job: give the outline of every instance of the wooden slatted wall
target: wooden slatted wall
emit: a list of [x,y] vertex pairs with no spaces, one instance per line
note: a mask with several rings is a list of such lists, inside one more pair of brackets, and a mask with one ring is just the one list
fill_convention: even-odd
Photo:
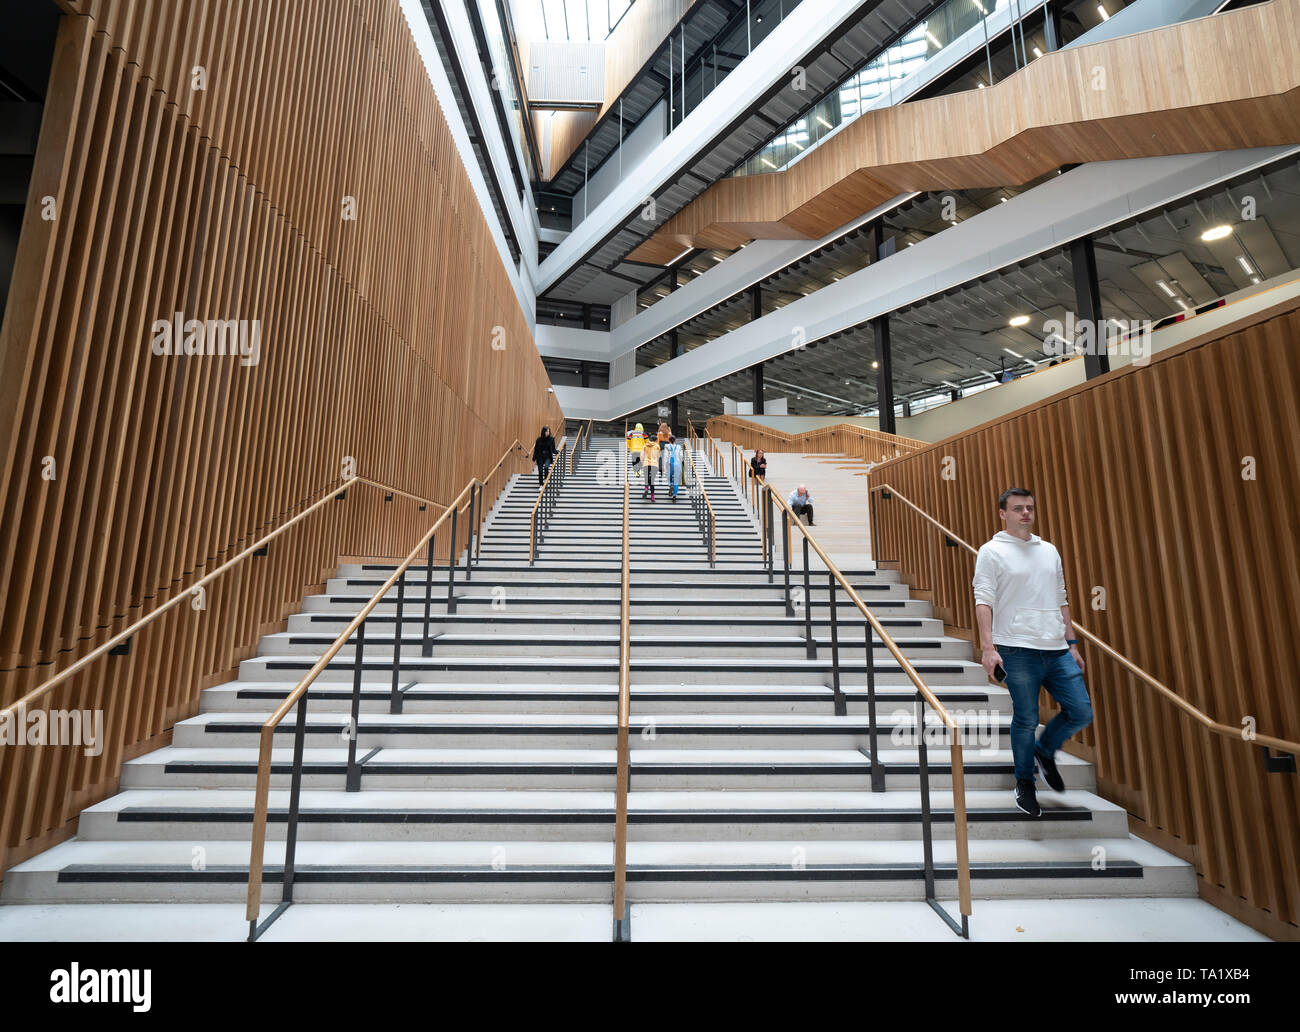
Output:
[[[0,528],[8,546],[0,557],[0,706],[13,700],[342,483],[348,456],[356,472],[441,504],[450,501],[472,476],[484,477],[516,437],[530,444],[542,422],[560,428],[564,420],[397,0],[315,0],[306,4],[235,0],[66,0],[0,348]],[[440,510],[357,486],[214,584],[201,611],[183,604],[131,641],[130,655],[104,658],[54,691],[46,706],[106,710],[106,746],[97,758],[76,749],[0,746],[0,871],[68,832],[79,809],[114,792],[122,759],[164,743],[172,723],[195,712],[200,688],[222,680],[345,554],[402,556]],[[178,312],[187,320],[258,320],[261,348],[257,363],[226,355],[155,355],[153,324]],[[54,219],[41,218],[46,196],[53,198]]]
[[[1294,676],[1300,661],[1300,476],[1295,456],[1300,430],[1300,310],[1294,299],[1157,355],[1148,367],[1131,366],[876,468],[868,475],[871,488],[887,483],[976,548],[999,529],[996,499],[1007,486],[1025,486],[1036,493],[1038,532],[1057,546],[1063,558],[1073,618],[1215,719],[1234,726],[1251,717],[1260,732],[1300,740],[1300,697]],[[1101,793],[1134,814],[1133,830],[1195,862],[1203,896],[1276,937],[1300,939],[1300,776],[1268,772],[1259,746],[1212,736],[1134,677],[1084,643],[1083,650],[1096,721],[1068,749],[1095,762]],[[899,502],[875,496],[872,512],[877,561],[897,561],[907,583],[931,595],[938,616],[965,632],[974,633],[973,555],[945,545],[943,536]]]

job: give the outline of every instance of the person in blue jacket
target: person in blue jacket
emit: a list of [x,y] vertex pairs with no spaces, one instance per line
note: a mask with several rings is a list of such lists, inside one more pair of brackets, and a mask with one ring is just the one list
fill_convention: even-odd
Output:
[[676,501],[679,486],[683,479],[684,456],[681,444],[677,442],[675,435],[670,435],[668,444],[665,449],[665,467],[667,480],[670,486],[672,501]]

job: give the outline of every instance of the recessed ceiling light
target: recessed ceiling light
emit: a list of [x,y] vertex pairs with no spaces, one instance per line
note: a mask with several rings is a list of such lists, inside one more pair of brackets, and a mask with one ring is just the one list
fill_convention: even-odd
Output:
[[1189,306],[1180,298],[1175,298],[1176,302],[1185,310],[1189,310]]
[[820,115],[816,115],[816,119],[824,128],[829,129],[833,128],[832,124]]
[[1004,351],[1018,359],[1022,359],[1024,357],[1010,348],[1003,347]]
[[1156,285],[1168,296],[1172,298],[1176,296],[1175,293],[1169,285],[1163,280],[1157,280]]
[[873,361],[872,364],[872,368],[877,370],[878,366],[878,361]]
[[977,88],[982,89],[986,88],[985,87],[985,83],[981,81],[977,80]]
[[1103,4],[1097,4],[1097,10],[1103,21],[1108,20],[1110,16]]
[[1204,231],[1201,235],[1201,241],[1213,241],[1225,238],[1232,233],[1232,227],[1226,224],[1222,224],[1210,228]]
[[1042,51],[1036,46],[1033,46],[1032,49],[1034,53],[1036,58],[1041,58],[1043,55]]
[[1254,271],[1255,271],[1250,263],[1244,255],[1239,254],[1236,258],[1237,261],[1247,275],[1253,275]]
[[1009,320],[1009,325],[1013,327],[1020,327],[1029,323],[1031,317],[1021,314],[1023,315],[1016,315]]
[[1252,284],[1259,284],[1260,280],[1259,276],[1253,275],[1250,277]]

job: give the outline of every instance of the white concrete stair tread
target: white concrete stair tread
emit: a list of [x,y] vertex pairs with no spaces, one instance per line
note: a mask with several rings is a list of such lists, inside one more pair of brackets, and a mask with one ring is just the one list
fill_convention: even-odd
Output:
[[[630,914],[635,942],[960,942],[924,902],[893,901],[705,902],[633,903]],[[1030,942],[1231,941],[1244,942],[1267,941],[1265,937],[1201,899],[1157,896],[1140,898],[1021,898],[982,900],[970,923],[971,942]],[[316,935],[321,922],[310,927]]]
[[[296,861],[299,866],[429,866],[490,865],[495,856],[504,857],[507,865],[610,866],[613,860],[612,841],[519,840],[486,841],[324,840],[299,840]],[[731,865],[749,864],[791,868],[792,849],[799,848],[806,864],[918,864],[923,857],[921,840],[811,840],[803,841],[750,839],[681,841],[629,840],[628,863],[642,866]],[[251,848],[249,839],[173,840],[86,840],[78,836],[11,868],[11,873],[56,872],[75,864],[120,865],[191,865],[193,846],[202,844],[207,865],[247,868]],[[1107,862],[1127,861],[1145,868],[1192,872],[1189,863],[1136,837],[1088,839],[971,839],[967,848],[972,864],[1073,862],[1090,862],[1103,855]],[[957,848],[953,839],[935,838],[932,849],[936,865],[955,865]],[[269,839],[265,845],[265,863],[283,864],[285,841]],[[1196,895],[1193,875],[1190,895]]]
[[[262,936],[266,942],[608,941],[610,916],[608,903],[298,903],[293,906]],[[955,942],[951,933],[922,901],[879,901],[692,903],[632,903],[631,915],[635,942],[803,941]],[[982,901],[971,925],[971,941],[1059,942],[1178,941],[1267,941],[1264,936],[1198,898],[1016,899]],[[241,941],[246,933],[241,903],[65,903],[54,905],[14,905],[0,908],[0,940],[11,942]]]
[[[414,748],[384,747],[365,763],[367,775],[385,766],[442,765],[476,765],[513,767],[613,765],[617,760],[617,751],[605,748],[577,749]],[[862,751],[846,749],[634,749],[629,750],[632,767],[780,766],[854,768],[867,775],[871,763]],[[128,768],[174,764],[233,765],[257,765],[260,753],[256,747],[188,747],[171,745],[126,762]],[[305,766],[346,764],[347,747],[304,748]],[[1010,764],[1012,757],[1008,748],[988,752],[966,749],[963,760],[968,768],[982,764]],[[884,765],[916,765],[917,750],[883,749],[879,755]],[[1088,770],[1092,766],[1084,760],[1060,752],[1057,765],[1064,769]],[[291,746],[273,748],[270,761],[277,766],[287,766],[293,757]],[[947,750],[933,745],[927,750],[931,766],[947,765]]]
[[[348,792],[342,789],[304,788],[300,795],[300,810],[337,812],[378,811],[393,813],[416,810],[490,813],[501,810],[532,812],[613,812],[615,797],[613,791],[575,790],[468,789],[459,791],[393,790],[363,784],[360,792]],[[904,789],[875,793],[868,791],[801,791],[756,789],[663,791],[637,791],[634,787],[629,793],[629,813],[657,811],[680,813],[712,811],[737,814],[769,812],[919,812],[922,804],[921,792]],[[88,808],[83,813],[104,814],[140,810],[201,812],[224,809],[245,809],[251,813],[255,797],[252,789],[130,788]],[[1061,793],[1043,792],[1040,801],[1044,810],[1087,810],[1097,813],[1124,811],[1092,793],[1071,789]],[[1015,810],[1007,790],[966,791],[967,813]],[[952,812],[952,792],[931,789],[931,805],[934,812]],[[275,787],[267,795],[271,811],[288,811],[289,790]]]

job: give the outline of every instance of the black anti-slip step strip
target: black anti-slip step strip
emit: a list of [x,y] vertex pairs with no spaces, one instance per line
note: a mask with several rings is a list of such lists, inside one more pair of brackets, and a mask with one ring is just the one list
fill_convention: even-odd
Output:
[[[769,598],[716,598],[680,600],[669,598],[633,598],[629,599],[631,606],[658,606],[689,605],[732,606],[742,603],[747,607],[762,606],[785,606],[784,598],[778,596]],[[547,604],[608,605],[620,603],[619,597],[572,595],[520,595],[508,596],[508,606]],[[323,596],[328,603],[361,605],[370,600],[368,595],[332,595]],[[491,594],[456,594],[455,599],[458,604],[486,604],[495,600]],[[902,599],[879,599],[872,602],[871,608],[900,608],[918,600]],[[423,605],[423,597],[417,598],[408,591],[405,601],[406,606]],[[837,609],[848,608],[856,609],[856,605],[843,596],[837,598]],[[823,598],[813,597],[812,608],[827,608],[827,601]],[[435,590],[433,600],[435,604],[446,604],[445,588],[441,595]],[[396,605],[396,596],[380,600],[380,604]],[[415,615],[404,619],[416,620]],[[761,585],[770,590],[772,586]]]
[[[783,575],[779,570],[775,579],[770,585],[767,580],[713,583],[712,579],[703,584],[699,580],[629,581],[630,590],[691,590],[710,590],[764,591],[776,593],[779,600],[783,601]],[[587,587],[614,589],[621,587],[621,582],[599,582],[589,585],[577,581],[539,578],[526,580],[489,577],[477,577],[477,569],[473,578],[467,582],[459,576],[455,585],[463,591],[466,586],[481,587],[487,586],[561,588],[581,589]],[[888,582],[854,586],[860,592],[889,592],[899,586]],[[386,579],[347,578],[348,587],[380,587]],[[425,583],[422,578],[419,582],[407,581],[407,602],[412,601],[412,588],[422,589]],[[445,600],[446,584],[445,578],[441,581],[434,579],[434,600],[438,599],[440,586]],[[827,589],[824,583],[811,585],[815,595]],[[802,587],[802,576],[798,578],[798,585],[792,570],[792,586]]]
[[[777,616],[746,617],[742,620],[732,617],[656,614],[646,614],[630,618],[630,624],[680,621],[683,625],[746,629],[776,627],[799,631],[806,625],[801,617]],[[580,620],[566,614],[494,614],[463,613],[431,613],[431,621],[472,624],[519,623],[552,623],[579,622],[583,624],[620,624],[620,617],[595,614],[582,616]],[[346,625],[353,617],[347,613],[308,612],[300,614],[308,617],[310,622]],[[922,618],[884,617],[880,622],[886,626],[900,628],[917,628],[923,625]],[[396,614],[389,616],[368,616],[366,622],[396,624]],[[812,620],[814,628],[830,628],[829,616]],[[423,618],[404,616],[404,625]],[[914,639],[905,639],[903,644],[909,644]],[[853,637],[852,642],[865,641]],[[880,641],[876,647],[884,647]]]
[[[485,634],[481,635],[448,634],[444,630],[430,636],[436,650],[439,646],[476,644],[488,648],[550,647],[567,646],[576,648],[581,646],[619,647],[619,637],[609,640],[591,636],[551,637],[539,639],[534,635]],[[685,646],[708,648],[733,648],[742,643],[746,649],[804,648],[804,639],[786,640],[771,637],[748,640],[738,637],[726,637],[714,639],[641,635],[632,637],[632,648],[679,648]],[[287,640],[290,645],[306,645],[329,646],[337,639],[333,635],[292,632]],[[394,634],[367,636],[367,647],[393,647]],[[905,643],[908,648],[934,650],[944,647],[945,643],[937,641]],[[865,649],[865,638],[841,639],[841,648],[854,647]],[[421,636],[403,634],[402,647],[416,647],[422,642]],[[819,648],[830,648],[829,640],[813,638]],[[874,642],[873,649],[888,650],[882,642]]]
[[[445,672],[465,669],[575,671],[604,671],[618,668],[618,662],[602,659],[588,663],[580,663],[559,657],[538,656],[536,662],[522,663],[500,658],[484,662],[481,657],[433,657],[409,656],[402,659],[402,667],[412,673],[420,670]],[[790,659],[771,657],[762,659],[761,672],[806,673],[820,670],[831,671],[832,659],[819,656],[815,659]],[[632,670],[643,672],[677,672],[691,659],[640,659],[633,657],[630,661]],[[925,674],[963,674],[970,667],[952,663],[916,661],[911,664],[917,672]],[[265,669],[280,671],[308,671],[317,663],[316,659],[305,657],[301,660],[275,659],[266,662]],[[708,671],[722,673],[753,673],[755,664],[732,662],[708,665]],[[391,672],[393,665],[391,661],[362,659],[362,671]],[[842,673],[867,672],[867,663],[842,658],[839,665]],[[356,669],[354,658],[336,656],[324,669]],[[889,674],[900,672],[898,668],[873,665],[875,672]]]
[[[406,701],[473,701],[570,702],[597,701],[618,696],[618,686],[593,684],[590,691],[562,691],[526,692],[507,689],[494,691],[474,688],[456,691],[428,686],[410,689],[401,696]],[[722,691],[713,686],[703,685],[696,691],[651,692],[652,685],[631,687],[631,697],[642,702],[827,702],[832,698],[830,687],[824,687],[824,694],[798,693],[781,690]],[[943,700],[953,702],[989,702],[989,692],[973,688],[949,689],[939,685],[931,689]],[[353,689],[346,685],[332,686],[315,683],[307,690],[311,700],[352,698]],[[237,699],[276,701],[286,698],[293,686],[286,686],[285,690],[266,688],[246,688],[236,691]],[[914,702],[914,689],[897,686],[877,687],[878,702]],[[391,690],[362,688],[360,695],[361,701],[385,701],[391,697]],[[841,691],[857,701],[867,693],[864,687],[844,686]]]
[[[299,810],[299,822],[309,824],[386,824],[614,824],[616,816],[613,810],[552,809],[486,810],[458,809],[335,809],[306,807]],[[923,813],[918,809],[858,810],[788,809],[770,810],[629,810],[628,824],[698,824],[709,825],[735,823],[772,824],[919,824]],[[117,812],[117,823],[253,823],[254,810],[237,807],[190,808],[180,807],[129,807]],[[1030,820],[1060,822],[1092,821],[1092,811],[1082,807],[1043,808],[1041,818],[1029,818],[1016,807],[988,810],[967,810],[968,823],[987,823]],[[287,824],[290,811],[272,808],[267,811],[268,824]],[[932,809],[931,818],[935,823],[950,824],[955,820],[952,810]]]
[[[368,721],[364,712],[357,734],[366,735],[570,735],[615,736],[617,731],[615,724],[580,724],[442,723],[436,724],[386,723],[382,720]],[[799,725],[709,724],[665,723],[650,718],[643,721],[633,720],[630,724],[631,733],[638,734],[651,727],[659,735],[739,735],[744,736],[781,735],[865,736],[871,732],[869,723],[848,723]],[[260,734],[264,721],[210,721],[203,725],[204,733]],[[313,723],[309,717],[305,735],[325,735],[335,738],[339,735],[339,722]],[[905,722],[883,725],[877,730],[888,734],[896,727],[907,729],[915,728],[914,718]],[[275,734],[289,736],[295,734],[295,725],[283,722],[275,728]],[[1010,714],[1000,714],[997,731],[1004,734],[1010,727]]]
[[[627,865],[627,876],[630,881],[654,882],[769,881],[793,882],[814,881],[875,881],[922,880],[925,876],[924,864],[832,865],[810,864],[797,868],[788,863],[780,865]],[[1094,869],[1090,863],[1077,861],[1041,861],[1029,863],[970,862],[970,873],[973,880],[1014,879],[1126,878],[1143,877],[1142,865],[1130,860],[1108,861],[1103,870]],[[957,864],[935,863],[935,878],[955,881],[958,876]]]
[[[439,775],[454,776],[493,775],[531,776],[541,775],[614,776],[618,772],[616,763],[426,763],[397,762],[367,765],[365,772],[366,777]],[[700,775],[741,776],[813,776],[828,775],[864,778],[870,775],[870,764],[865,759],[861,764],[753,763],[632,763],[630,769],[635,776],[696,776]],[[164,765],[164,774],[238,774],[255,776],[259,767],[255,761],[170,761]],[[968,775],[1010,774],[1015,769],[1011,762],[976,763],[966,762],[963,768]],[[344,776],[346,763],[308,763],[304,765],[304,774]],[[899,775],[919,774],[919,763],[891,763],[885,767],[886,774]],[[290,763],[272,763],[271,774],[288,776],[293,771]],[[929,762],[930,774],[951,774],[951,764]]]
[[[327,867],[298,863],[295,867],[295,884],[506,883],[551,882],[578,883],[605,883],[614,880],[611,865],[509,866],[499,869],[488,866],[425,866],[356,865]],[[787,863],[770,865],[627,865],[628,880],[646,882],[813,881],[919,881],[926,876],[923,864],[808,864],[798,868]],[[60,870],[57,880],[62,883],[246,884],[249,873],[245,865],[209,865],[197,872],[188,864],[143,864],[126,867],[104,864],[71,864]],[[1041,861],[1029,863],[971,862],[970,869],[972,880],[1017,879],[1106,879],[1143,877],[1142,865],[1130,860],[1113,860],[1099,871],[1086,861]],[[953,882],[958,873],[955,863],[935,863],[935,878]],[[263,869],[263,883],[283,883],[283,865],[266,865]]]
[[[621,572],[621,566],[615,564],[607,566],[546,566],[547,572],[607,572],[617,574]],[[475,574],[482,572],[529,572],[535,568],[524,566],[495,566],[486,563],[474,565]],[[653,567],[633,568],[632,573],[652,573],[695,572],[694,570],[681,570],[669,565]],[[842,575],[851,580],[856,577],[874,577],[890,571],[868,570],[841,570]],[[360,564],[363,571],[375,571],[391,574],[396,568],[396,564]],[[439,564],[434,567],[435,574],[440,573],[445,581],[448,568],[446,564]],[[734,571],[722,570],[717,572],[719,576],[724,577],[729,573],[748,573],[752,571]],[[464,569],[463,563],[456,568],[462,573]],[[826,574],[826,570],[818,570],[814,573]],[[420,572],[425,568],[421,566],[414,572]]]

